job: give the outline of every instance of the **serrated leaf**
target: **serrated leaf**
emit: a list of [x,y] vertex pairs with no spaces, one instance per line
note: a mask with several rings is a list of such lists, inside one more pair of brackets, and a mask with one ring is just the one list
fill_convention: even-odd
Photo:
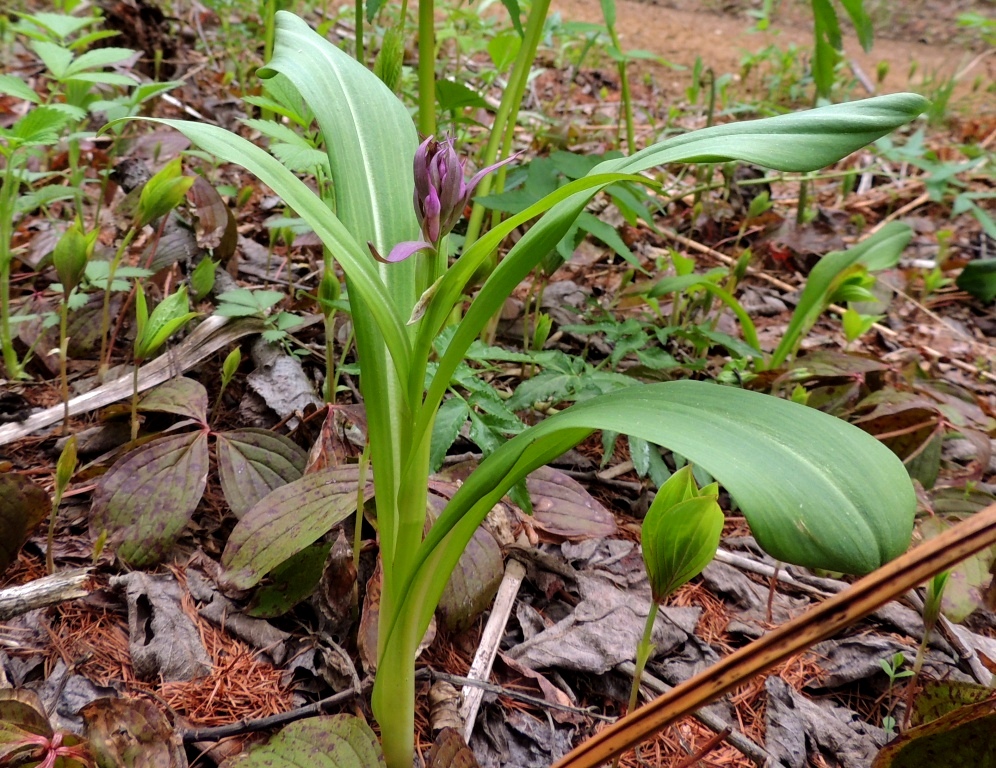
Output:
[[225,497],[234,515],[240,518],[269,493],[278,488],[299,479],[303,474],[307,461],[307,453],[287,437],[265,430],[249,428],[218,433],[216,437],[216,448],[220,480]]
[[36,525],[46,518],[51,511],[52,505],[48,493],[26,477],[15,473],[0,474],[0,574],[16,559],[18,552]]
[[31,88],[22,80],[11,75],[4,74],[0,74],[0,92],[8,95],[34,103],[38,103],[41,99],[35,91]]
[[171,413],[203,423],[207,423],[208,393],[202,384],[187,377],[176,377],[151,390],[143,396],[138,405],[138,410],[143,411]]
[[285,727],[265,745],[226,760],[220,768],[340,768],[376,768],[386,764],[377,738],[364,721],[352,715],[336,715],[304,719]]
[[469,409],[466,401],[459,397],[452,397],[444,402],[438,411],[433,429],[430,453],[430,472],[436,472],[442,464],[447,452],[459,434],[460,430],[467,421],[469,414]]
[[208,469],[208,434],[202,430],[157,439],[130,452],[112,466],[101,480],[94,495],[90,527],[94,538],[106,530],[111,541],[117,544],[116,555],[129,565],[140,567],[162,562],[188,523],[204,492]]
[[[316,541],[334,526],[355,512],[357,500],[358,465],[344,465],[309,474],[268,494],[249,510],[238,523],[230,536],[222,558],[222,563],[226,570],[224,578],[232,586],[243,589],[251,588],[265,575],[295,554]],[[373,498],[373,487],[369,482],[364,490],[364,499]]]

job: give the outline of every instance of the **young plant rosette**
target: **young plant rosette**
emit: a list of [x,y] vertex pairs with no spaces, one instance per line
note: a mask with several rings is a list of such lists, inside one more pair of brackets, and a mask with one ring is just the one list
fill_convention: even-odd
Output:
[[[503,444],[466,480],[424,538],[430,442],[435,416],[465,352],[514,288],[559,241],[596,193],[616,181],[648,181],[638,173],[666,163],[744,161],[785,171],[807,171],[827,166],[919,115],[927,102],[917,95],[899,94],[740,124],[718,126],[673,138],[625,158],[608,161],[488,232],[450,264],[440,243],[456,217],[475,180],[465,181],[462,165],[445,142],[435,143],[438,178],[412,179],[420,141],[406,107],[371,73],[289,13],[280,12],[274,57],[261,75],[284,77],[313,109],[327,145],[336,197],[334,212],[267,151],[212,125],[165,120],[204,150],[253,171],[314,229],[345,273],[361,368],[361,389],[366,405],[383,576],[378,665],[372,701],[390,768],[408,768],[412,764],[414,721],[414,657],[450,574],[478,524],[512,486],[598,429],[627,433],[674,450],[711,473],[737,501],[760,545],[781,561],[854,573],[869,572],[907,549],[916,501],[902,462],[872,437],[834,417],[776,398],[703,382],[682,381],[632,386],[570,407]],[[248,512],[233,534],[222,560],[232,581],[249,588],[280,560],[312,543],[349,512],[330,485],[330,510],[280,529]],[[432,344],[464,300],[469,280],[512,230],[536,219],[471,299],[447,347],[427,378]],[[375,259],[371,252],[390,255],[400,243],[428,243],[392,263]],[[418,167],[432,168],[430,139]]]

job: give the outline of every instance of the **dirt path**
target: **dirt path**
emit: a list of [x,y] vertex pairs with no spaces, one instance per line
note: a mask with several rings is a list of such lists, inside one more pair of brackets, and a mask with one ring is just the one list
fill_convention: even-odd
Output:
[[[709,11],[709,3],[669,0],[666,4],[617,0],[618,25],[624,49],[646,49],[673,63],[690,67],[698,56],[719,75],[726,73],[739,74],[743,54],[756,52],[773,43],[784,49],[792,42],[807,51],[813,42],[808,12],[789,3],[777,18],[777,28],[763,33],[750,31],[754,21],[734,1],[725,5],[730,11]],[[923,85],[924,76],[939,83],[968,66],[983,50],[969,45],[970,37],[956,26],[956,15],[973,7],[985,14],[986,3],[953,2],[945,4],[943,14],[934,2],[893,3],[892,16],[879,8],[884,4],[866,4],[875,21],[876,40],[870,54],[862,51],[851,30],[845,30],[845,50],[872,79],[879,61],[889,62],[889,71],[881,92],[893,92]],[[554,0],[553,9],[560,12],[565,20],[602,23],[600,0]],[[985,55],[963,76],[956,92],[959,97],[969,96],[973,80],[980,75],[986,85],[996,80],[996,55]],[[689,72],[650,65],[659,86],[667,94],[681,94],[688,84]],[[991,93],[972,99],[973,105],[996,112],[996,97]],[[911,85],[908,75],[914,61],[918,71]]]

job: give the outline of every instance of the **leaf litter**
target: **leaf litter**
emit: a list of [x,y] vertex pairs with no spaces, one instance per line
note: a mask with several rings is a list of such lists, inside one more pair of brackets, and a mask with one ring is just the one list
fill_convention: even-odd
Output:
[[[170,741],[169,728],[219,725],[286,712],[304,701],[276,661],[300,627],[241,621],[246,592],[282,555],[262,565],[238,552],[251,543],[251,534],[234,544],[225,564],[252,561],[257,570],[199,575],[174,566],[153,576],[139,571],[109,578],[108,555],[101,562],[106,587],[118,581],[130,595],[124,599],[109,591],[12,621],[2,629],[23,640],[0,648],[4,670],[23,669],[39,658],[70,663],[80,681],[117,688],[120,695],[155,694],[185,719],[157,726],[157,745]],[[785,371],[784,390],[800,382],[832,412],[858,418],[872,433],[886,435],[915,467],[939,525],[970,513],[965,498],[993,493],[993,387],[976,363],[993,352],[987,316],[949,287],[917,300],[918,274],[903,264],[891,277],[900,289],[883,326],[845,355],[821,354],[816,345],[833,346],[840,338],[836,325],[822,320],[809,340],[803,370]],[[534,554],[528,584],[504,638],[498,680],[505,688],[527,687],[546,699],[618,714],[625,681],[617,667],[631,655],[647,604],[634,537],[639,525],[623,513],[640,506],[628,491],[645,483],[636,470],[616,477],[576,466],[544,469],[529,481],[537,515],[516,522]],[[83,478],[95,494],[95,526],[107,527],[149,473],[173,495],[157,500],[165,515],[125,514],[121,536],[107,550],[138,566],[170,559],[172,546],[181,534],[217,557],[221,548],[198,528],[198,512],[214,502],[249,520],[270,493],[319,474],[304,475],[304,447],[282,433],[252,429],[248,408],[240,418],[229,401],[221,411],[227,432],[173,432],[134,451],[116,473],[106,460]],[[787,765],[820,764],[865,765],[885,736],[878,724],[889,705],[879,659],[898,651],[910,659],[920,631],[914,610],[889,623],[884,610],[859,632],[824,645],[726,698],[720,712]],[[768,605],[768,580],[716,562],[702,578],[678,591],[660,623],[654,673],[673,685],[713,658],[802,610],[809,598],[781,585]],[[749,286],[771,309],[756,314],[760,339],[778,339],[811,256],[836,248],[856,215],[877,219],[889,209],[922,201],[923,183],[908,179],[860,189],[843,202],[822,191],[816,224],[799,229],[780,214],[757,224],[765,269],[750,268]],[[570,748],[586,721],[581,713],[553,726],[543,709],[500,694],[490,694],[473,745],[480,765],[544,766]],[[257,273],[278,279],[265,248],[250,271],[240,272],[233,228],[263,237],[256,213],[233,214],[210,185],[194,184],[195,236],[171,228],[156,255],[172,264],[210,247],[244,283]],[[578,323],[592,295],[616,295],[624,270],[587,244],[551,278],[541,306],[560,324]],[[247,387],[262,395],[268,409],[263,422],[297,423],[317,401],[311,370],[283,354],[258,367]],[[175,375],[199,362],[189,358],[172,363],[167,383],[145,395],[144,410],[208,422],[207,393]],[[425,664],[463,675],[481,627],[467,612],[426,651]],[[708,742],[710,731],[691,719],[642,747],[643,757],[662,765]],[[720,242],[730,217],[742,216],[735,201],[695,220],[685,207],[665,222],[706,243]],[[340,495],[356,506],[355,444],[344,437],[327,443],[325,478],[349,475]],[[682,240],[628,225],[620,226],[629,247],[649,263],[672,245],[695,252]],[[46,480],[54,461],[35,437],[10,445],[11,465]],[[221,118],[228,96],[223,85],[199,74],[184,91],[199,109]],[[921,212],[914,247],[921,257],[935,253],[938,207],[925,200],[909,210]],[[589,70],[576,73],[581,92],[567,86],[575,105],[598,104],[593,92],[608,87],[612,110],[611,76]],[[37,535],[4,575],[7,586],[39,577]],[[982,561],[957,592],[969,609],[993,601]],[[928,659],[938,677],[958,680],[957,655],[944,638],[934,638]],[[277,246],[274,266],[305,275],[314,259],[306,244],[299,250]],[[3,505],[4,542],[17,541],[24,520],[41,520],[43,504],[38,500],[16,516]],[[71,355],[82,360],[93,346],[93,315],[77,312]],[[981,650],[994,636],[991,613],[981,610],[968,623],[967,644]],[[484,532],[488,578],[467,569],[464,583],[500,580],[501,560],[491,535]],[[160,681],[179,650],[198,673],[190,681]],[[433,749],[440,766],[471,759],[460,743],[444,740]],[[708,754],[716,765],[747,765],[741,753],[724,744]],[[520,339],[531,320],[509,305],[504,332]],[[904,390],[903,381],[933,376],[944,393]],[[51,350],[51,337],[25,323],[21,340]],[[624,339],[611,344],[598,335],[581,340],[607,358]],[[362,561],[354,580],[370,598],[373,566]],[[496,370],[493,385],[500,388],[525,372],[510,365]],[[724,252],[698,252],[700,269],[722,265]],[[58,396],[28,389],[32,405],[54,405]],[[85,536],[78,521],[61,520],[60,535]],[[290,739],[322,739],[302,724],[286,735]],[[629,447],[619,442],[613,462],[627,462]],[[601,449],[594,440],[581,448],[598,462]],[[211,367],[194,373],[213,391]],[[262,374],[283,368],[294,384]],[[221,480],[209,470],[212,442]],[[523,286],[518,307],[527,307],[531,287]],[[363,609],[359,626],[369,634],[370,613]],[[175,153],[176,137],[169,135],[164,156]],[[589,475],[583,483],[571,481],[566,472]],[[731,511],[727,534],[739,533]],[[345,502],[331,517],[349,517]],[[938,426],[955,427],[938,440]],[[621,301],[620,318],[634,313]],[[288,505],[303,501],[290,489]],[[465,590],[458,604],[476,600]],[[338,576],[325,567],[318,578]],[[744,544],[732,535],[724,546]],[[369,658],[369,640],[358,644]],[[39,358],[54,373],[49,355]]]

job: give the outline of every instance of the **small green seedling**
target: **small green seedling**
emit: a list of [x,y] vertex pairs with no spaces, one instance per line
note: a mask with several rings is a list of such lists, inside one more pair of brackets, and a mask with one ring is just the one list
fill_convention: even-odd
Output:
[[55,482],[55,491],[53,499],[48,532],[46,554],[47,573],[51,574],[55,571],[53,551],[55,524],[58,510],[65,491],[69,484],[77,466],[77,440],[75,435],[68,439],[63,448],[57,463]]
[[651,637],[659,606],[681,586],[697,576],[713,559],[719,544],[725,518],[717,502],[718,485],[713,483],[701,489],[697,487],[690,464],[686,464],[661,486],[645,518],[642,529],[643,556],[651,588],[652,600],[643,636],[637,647],[636,666],[629,704],[629,712],[636,708],[642,673],[653,649]]
[[69,403],[68,374],[67,370],[68,346],[67,326],[70,297],[83,278],[87,263],[99,233],[96,229],[86,235],[80,223],[76,221],[63,235],[57,244],[53,254],[53,263],[58,276],[63,294],[59,309],[60,335],[59,347],[61,387],[64,406],[63,434],[68,433]]
[[131,417],[131,439],[136,440],[138,431],[137,405],[138,401],[138,375],[142,363],[156,352],[171,336],[199,314],[188,310],[188,299],[185,285],[180,287],[177,292],[167,297],[149,314],[143,286],[139,283],[136,294],[136,332],[134,347],[133,391]]

